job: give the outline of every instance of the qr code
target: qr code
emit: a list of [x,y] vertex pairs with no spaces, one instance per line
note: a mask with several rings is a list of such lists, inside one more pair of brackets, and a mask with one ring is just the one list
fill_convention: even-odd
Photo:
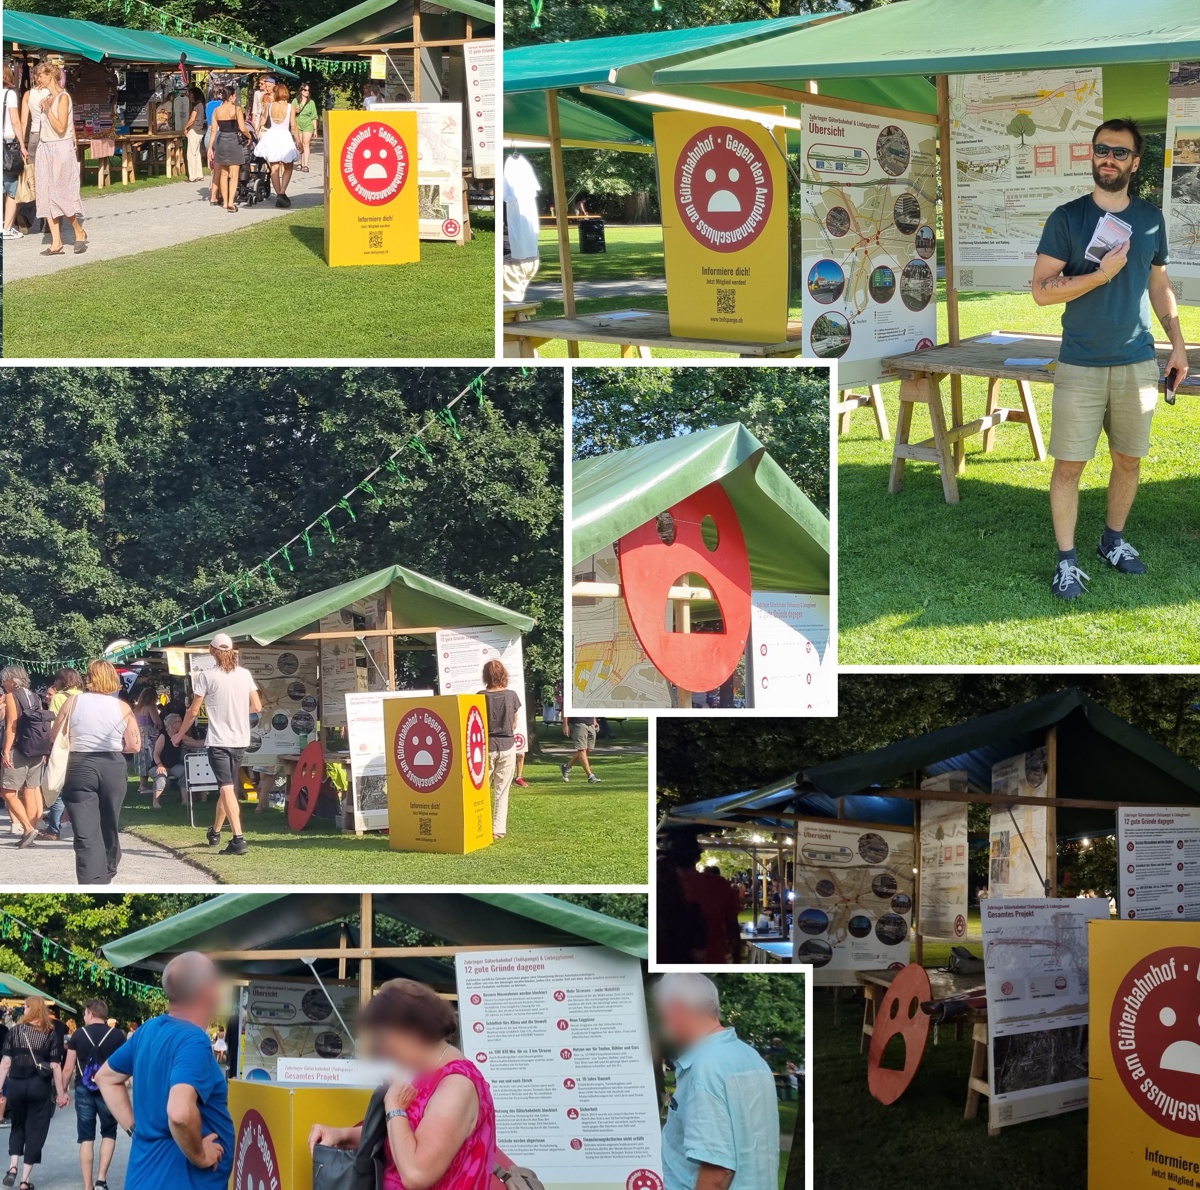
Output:
[[432,817],[422,817],[418,819],[418,833],[419,837],[431,837],[433,832]]
[[961,289],[970,288],[974,286],[974,277],[972,269],[959,269],[957,287]]
[[369,232],[369,247],[372,249],[378,249],[383,247],[383,230],[373,230]]
[[736,290],[731,288],[718,288],[716,292],[717,304],[717,313],[722,314],[734,314],[736,311]]

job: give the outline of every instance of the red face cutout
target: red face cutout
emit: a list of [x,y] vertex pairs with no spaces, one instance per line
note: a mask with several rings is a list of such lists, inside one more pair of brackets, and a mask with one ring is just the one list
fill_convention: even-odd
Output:
[[406,715],[397,730],[394,746],[397,766],[402,777],[411,788],[424,793],[437,791],[448,778],[453,758],[453,746],[449,729],[440,716],[426,708],[417,708]]
[[[719,483],[712,483],[669,509],[662,517],[651,520],[621,538],[618,551],[623,594],[633,629],[652,663],[670,681],[685,691],[702,692],[718,688],[735,670],[746,644],[750,626],[751,584],[747,547],[733,505]],[[668,632],[664,626],[670,588],[685,574],[698,574],[718,602],[725,632]],[[710,551],[703,538],[701,521],[710,516],[717,533],[717,547]],[[673,528],[674,540],[667,544],[659,529],[660,518],[668,539]]]
[[319,740],[314,740],[307,745],[300,755],[290,783],[287,809],[289,828],[298,832],[303,830],[311,819],[316,808],[320,789],[325,773],[323,746]]
[[745,134],[728,126],[713,125],[696,134],[684,146],[675,165],[675,199],[685,227],[702,246],[720,252],[738,251],[752,244],[765,228],[772,207],[773,183],[768,163],[758,145]]
[[[920,1009],[920,1003],[932,999],[931,985],[926,971],[919,964],[909,964],[902,969],[893,981],[878,1007],[868,1057],[868,1084],[871,1095],[886,1106],[894,1103],[909,1086],[921,1062],[930,1031],[930,1018]],[[904,1068],[900,1070],[883,1067],[880,1062],[889,1042],[898,1033],[904,1038]]]
[[374,206],[388,202],[398,194],[408,179],[410,172],[409,153],[406,145],[394,129],[375,121],[369,121],[357,127],[346,140],[341,157],[341,172],[343,181],[350,193],[363,204]]
[[487,758],[487,739],[482,717],[477,707],[471,707],[468,713],[466,725],[466,744],[468,776],[476,790],[481,788],[486,774]]

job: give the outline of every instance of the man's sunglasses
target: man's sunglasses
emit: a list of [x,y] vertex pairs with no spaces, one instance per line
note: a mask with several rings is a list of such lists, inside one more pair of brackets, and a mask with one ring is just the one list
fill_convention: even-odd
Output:
[[1092,147],[1094,157],[1102,159],[1111,155],[1115,160],[1123,162],[1133,155],[1134,150],[1123,146],[1113,146],[1101,143],[1095,143]]

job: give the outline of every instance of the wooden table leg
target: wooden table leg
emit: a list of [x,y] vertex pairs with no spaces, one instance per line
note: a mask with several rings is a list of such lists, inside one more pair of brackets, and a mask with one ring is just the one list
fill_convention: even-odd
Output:
[[902,488],[903,484],[905,457],[902,448],[909,445],[914,402],[923,400],[918,379],[904,379],[901,383],[899,398],[900,402],[895,438],[893,459],[889,479],[889,493],[898,493]]
[[871,1039],[873,1035],[876,1016],[875,987],[866,983],[863,987],[864,1001],[864,1007],[863,1020],[860,1041],[860,1053],[866,1052],[869,1048]]
[[[964,1118],[973,1121],[977,1116],[981,1100],[987,1099],[990,1094],[988,1078],[988,1028],[986,1022],[977,1021],[972,1028],[973,1053],[968,1083],[968,1090]],[[1001,1129],[992,1127],[989,1121],[988,1130],[989,1137],[999,1137]]]
[[1021,380],[1017,382],[1023,408],[1026,415],[1028,430],[1037,461],[1044,461],[1047,455],[1037,414],[1032,395],[1031,387],[1028,381]]
[[[947,436],[947,428],[941,396],[940,377],[929,376],[924,379],[928,390],[927,404],[929,408],[935,446],[938,456],[945,498],[948,503],[959,503],[959,498],[956,476],[959,472],[958,465],[962,443],[961,438],[952,445]],[[961,391],[957,419],[957,424],[961,424]],[[953,406],[953,382],[958,377],[951,377]],[[965,454],[961,457],[965,465]]]
[[[985,417],[990,417],[999,406],[999,399],[1000,377],[988,377],[987,397],[985,409]],[[983,453],[989,453],[993,450],[995,437],[995,427],[990,425],[983,431]]]
[[[962,377],[955,373],[950,379],[951,401],[951,425],[956,428],[964,424],[964,420],[962,396]],[[959,438],[953,442],[953,457],[954,475],[959,476],[965,474],[965,439]]]
[[652,358],[650,348],[631,343],[619,344],[620,358],[637,359],[648,359]]
[[874,414],[880,439],[884,441],[890,436],[888,422],[883,400],[881,386],[877,384],[869,385],[870,402]]

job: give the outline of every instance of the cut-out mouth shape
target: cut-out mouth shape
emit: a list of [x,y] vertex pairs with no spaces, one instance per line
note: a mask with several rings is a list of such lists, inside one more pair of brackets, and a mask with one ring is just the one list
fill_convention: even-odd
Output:
[[[735,671],[749,637],[751,609],[751,579],[746,542],[735,510],[722,485],[713,482],[622,537],[618,544],[622,590],[633,630],[652,664],[672,683],[686,692],[706,692],[720,687]],[[672,588],[680,574],[697,574],[704,580],[719,608],[724,631],[688,633],[666,631],[666,610]]]
[[287,811],[289,828],[293,831],[304,831],[316,809],[324,776],[325,768],[323,746],[319,740],[314,740],[307,745],[298,759],[290,786]]

